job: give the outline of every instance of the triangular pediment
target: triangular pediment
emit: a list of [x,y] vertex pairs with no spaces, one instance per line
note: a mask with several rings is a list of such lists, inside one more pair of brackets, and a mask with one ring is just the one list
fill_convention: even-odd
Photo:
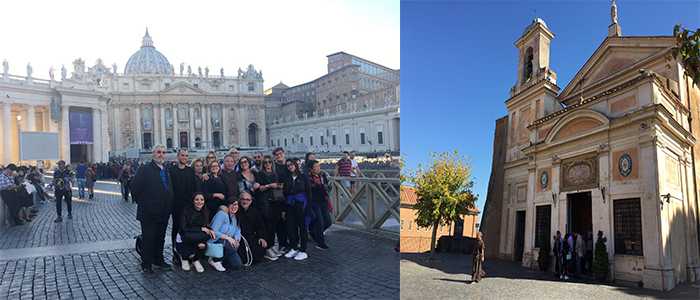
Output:
[[673,45],[673,37],[613,37],[606,39],[586,62],[567,85],[559,96],[559,99],[565,100],[572,94],[579,89],[582,81],[584,88],[610,78],[627,70],[633,69],[656,57]]
[[170,95],[193,94],[205,94],[205,91],[190,84],[186,82],[177,82],[170,85],[172,86],[166,88],[161,92],[164,94]]

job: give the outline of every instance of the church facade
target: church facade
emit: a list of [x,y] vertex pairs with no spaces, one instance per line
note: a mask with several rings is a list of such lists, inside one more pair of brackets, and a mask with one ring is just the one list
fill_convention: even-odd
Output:
[[217,149],[235,146],[264,146],[266,129],[262,73],[250,64],[246,70],[239,69],[235,76],[227,76],[222,68],[211,73],[207,66],[193,71],[191,66],[179,65],[179,75],[165,56],[156,49],[147,30],[141,48],[130,57],[123,72],[119,73],[116,63],[109,69],[99,58],[94,66],[86,68],[85,62],[79,58],[73,62],[73,72],[69,75],[65,67],[61,67],[61,80],[54,79],[54,70],[49,71],[50,80],[39,79],[32,76],[31,66],[27,65],[27,76],[8,75],[8,62],[3,63],[4,70],[0,86],[0,103],[3,107],[2,122],[2,139],[6,142],[0,151],[2,163],[19,162],[19,148],[9,141],[18,141],[18,131],[42,131],[59,133],[60,159],[68,161],[107,161],[110,155],[132,154],[150,150],[155,144],[163,144],[168,148]]
[[519,55],[517,81],[505,103],[509,114],[497,122],[497,139],[494,143],[494,164],[481,230],[485,232],[487,247],[493,256],[521,261],[524,266],[536,266],[541,247],[551,244],[556,231],[595,236],[600,230],[606,238],[610,264],[610,279],[641,282],[645,288],[669,290],[679,283],[696,281],[700,275],[700,261],[698,243],[698,152],[700,87],[685,75],[683,66],[669,54],[676,42],[673,36],[623,36],[617,18],[617,8],[613,0],[608,36],[563,90],[559,87],[549,59],[550,47],[554,34],[542,19],[535,19],[515,42]]

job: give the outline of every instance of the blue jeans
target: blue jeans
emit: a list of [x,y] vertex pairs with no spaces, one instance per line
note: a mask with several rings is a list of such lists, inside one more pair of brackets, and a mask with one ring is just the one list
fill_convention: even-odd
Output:
[[212,260],[217,262],[223,260],[223,264],[228,268],[237,269],[241,267],[242,263],[241,259],[236,248],[235,248],[227,241],[223,240],[224,248],[224,256],[221,258],[212,258]]
[[78,188],[79,194],[79,198],[83,199],[85,197],[86,179],[84,178],[77,178]]
[[310,227],[311,235],[314,241],[317,245],[321,246],[325,245],[325,239],[323,233],[324,230],[329,227],[330,221],[330,217],[327,206],[322,204],[311,201],[310,208],[313,215],[313,219],[312,223]]

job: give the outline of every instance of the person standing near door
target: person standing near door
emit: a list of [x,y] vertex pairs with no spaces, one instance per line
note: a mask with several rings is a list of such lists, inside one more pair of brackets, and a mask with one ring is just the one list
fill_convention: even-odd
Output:
[[142,270],[147,273],[153,273],[152,266],[153,265],[163,268],[169,268],[170,266],[164,259],[163,252],[166,230],[169,218],[173,209],[173,188],[171,178],[165,164],[165,147],[162,145],[155,146],[152,154],[153,158],[151,162],[140,167],[131,183],[132,194],[136,203],[138,204],[137,213],[137,219],[141,224],[142,237],[143,241]]

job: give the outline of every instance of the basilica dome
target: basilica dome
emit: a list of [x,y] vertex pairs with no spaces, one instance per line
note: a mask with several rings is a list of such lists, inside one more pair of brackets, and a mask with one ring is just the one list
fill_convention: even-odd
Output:
[[172,67],[168,60],[165,56],[155,49],[153,42],[147,29],[143,39],[141,48],[129,58],[124,71],[125,75],[148,74],[158,74],[171,75],[173,74]]

